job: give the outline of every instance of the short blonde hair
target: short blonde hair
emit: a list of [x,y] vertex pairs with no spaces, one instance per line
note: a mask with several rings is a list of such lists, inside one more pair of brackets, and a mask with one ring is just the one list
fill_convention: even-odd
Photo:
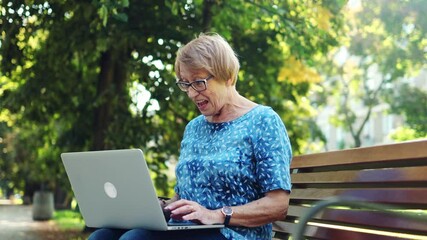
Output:
[[226,81],[231,78],[234,85],[237,80],[238,73],[240,66],[238,59],[234,51],[225,39],[218,34],[214,33],[201,33],[200,35],[179,49],[177,55],[175,62],[175,72],[178,78],[181,78],[180,73],[180,66],[183,65],[196,70],[204,69],[216,78],[220,80]]

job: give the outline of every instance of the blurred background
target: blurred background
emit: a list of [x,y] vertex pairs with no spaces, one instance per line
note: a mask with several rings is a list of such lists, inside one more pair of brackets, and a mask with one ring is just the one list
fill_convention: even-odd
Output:
[[131,148],[142,148],[150,166],[159,196],[173,195],[174,169],[185,124],[200,113],[185,95],[176,88],[173,66],[177,49],[202,32],[217,32],[226,38],[238,54],[241,65],[237,87],[240,94],[258,103],[271,106],[278,112],[286,126],[291,139],[294,155],[412,140],[427,137],[427,1],[423,0],[226,0],[187,0],[183,1],[163,0],[98,0],[86,1],[68,0],[26,1],[0,0],[0,199],[12,199],[15,203],[32,204],[34,193],[41,190],[53,193],[55,210],[78,210],[59,155],[63,152]]

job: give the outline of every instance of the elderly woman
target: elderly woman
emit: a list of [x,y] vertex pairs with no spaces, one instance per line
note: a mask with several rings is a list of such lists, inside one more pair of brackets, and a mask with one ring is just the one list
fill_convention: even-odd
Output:
[[89,239],[102,239],[106,236],[124,239],[272,239],[272,222],[286,217],[291,187],[289,169],[292,156],[290,142],[284,124],[278,115],[269,107],[257,104],[240,95],[236,89],[236,84],[239,67],[239,62],[231,46],[219,34],[202,34],[178,50],[175,66],[175,71],[178,78],[177,85],[199,109],[202,114],[189,122],[185,130],[178,163],[176,169],[177,183],[175,189],[176,195],[168,201],[161,203],[169,213],[172,220],[185,220],[205,224],[224,224],[225,228],[214,230],[189,230],[169,232],[158,232],[141,229],[121,230],[102,229],[94,232]]

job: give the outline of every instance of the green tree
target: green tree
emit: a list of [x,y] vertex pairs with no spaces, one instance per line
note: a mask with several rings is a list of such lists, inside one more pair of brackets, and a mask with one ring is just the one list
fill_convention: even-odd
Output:
[[[169,160],[176,158],[185,124],[199,114],[184,94],[176,90],[173,70],[174,56],[179,47],[201,32],[208,31],[218,32],[229,40],[239,55],[242,65],[242,70],[239,75],[238,89],[249,98],[276,109],[287,125],[295,152],[299,152],[301,144],[310,136],[304,129],[309,124],[302,121],[309,119],[310,111],[307,105],[303,108],[297,107],[309,90],[313,73],[313,59],[334,46],[341,27],[341,9],[345,1],[291,1],[198,0],[192,1],[129,1],[125,0],[67,1],[52,0],[44,2],[3,0],[1,11],[1,72],[1,109],[17,117],[12,127],[20,130],[24,134],[18,138],[23,142],[32,141],[26,161],[34,160],[32,168],[49,171],[57,177],[52,186],[62,184],[66,178],[59,159],[59,152],[69,151],[111,149],[135,147],[144,149],[158,186],[163,188],[163,194],[168,195],[167,178],[163,172]],[[295,63],[310,74],[296,77],[285,73]],[[145,95],[150,99],[144,104],[135,102],[134,96]],[[33,178],[33,182],[46,181],[52,177],[44,173],[42,179]]]
[[[390,112],[397,115],[401,115],[405,117],[405,126],[401,126],[407,128],[406,132],[413,132],[413,134],[406,135],[415,138],[423,138],[427,137],[427,93],[425,90],[411,86],[407,84],[402,84],[397,86],[396,85],[396,90],[389,90],[386,96],[386,100],[390,107]],[[411,128],[414,131],[410,131]]]
[[372,115],[373,108],[386,103],[384,96],[389,90],[396,91],[395,85],[400,78],[414,76],[421,69],[426,67],[426,59],[425,50],[427,46],[426,38],[427,30],[427,20],[423,11],[425,7],[425,0],[397,1],[376,0],[372,1],[361,1],[361,9],[353,9],[354,14],[347,14],[347,26],[348,32],[343,38],[345,44],[334,50],[334,54],[330,55],[329,63],[335,63],[324,65],[323,70],[327,76],[327,80],[319,94],[319,99],[324,101],[326,96],[334,96],[330,103],[336,107],[336,112],[331,119],[332,124],[345,130],[351,135],[354,141],[352,147],[358,147],[362,146],[363,132]]

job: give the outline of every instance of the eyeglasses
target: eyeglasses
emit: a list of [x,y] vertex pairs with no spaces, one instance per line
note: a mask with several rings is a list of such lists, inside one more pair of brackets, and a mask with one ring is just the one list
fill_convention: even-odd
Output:
[[211,76],[210,74],[207,78],[203,79],[197,79],[194,81],[190,83],[188,82],[179,80],[176,84],[182,91],[187,92],[190,86],[196,91],[199,92],[205,91],[207,88],[207,81],[213,78],[212,74]]

